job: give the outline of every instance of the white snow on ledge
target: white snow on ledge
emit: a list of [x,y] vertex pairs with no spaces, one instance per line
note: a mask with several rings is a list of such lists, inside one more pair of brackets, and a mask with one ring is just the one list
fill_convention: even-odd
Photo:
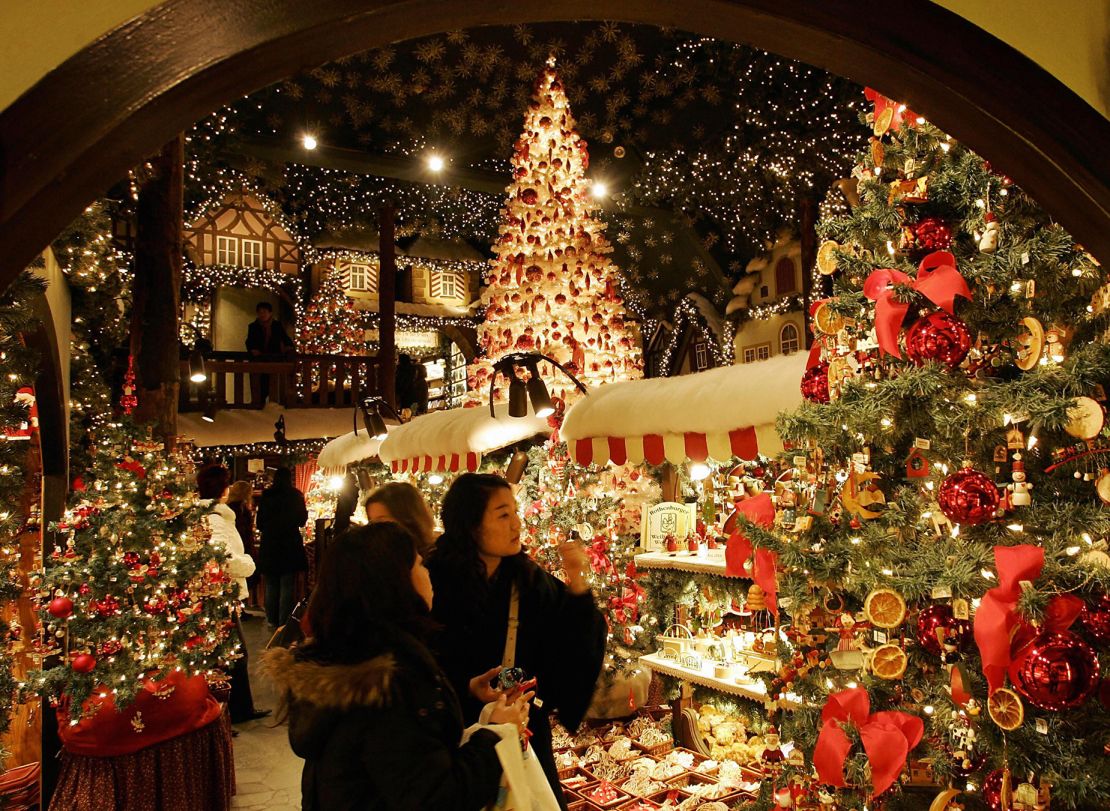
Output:
[[538,435],[550,435],[551,429],[546,420],[531,415],[521,418],[508,417],[506,403],[495,405],[497,417],[491,418],[488,405],[428,413],[398,427],[391,427],[387,438],[382,441],[378,455],[384,463],[426,456],[436,457],[444,455],[474,453],[483,454]]
[[317,463],[320,468],[326,471],[343,469],[350,464],[377,457],[381,441],[371,437],[366,429],[360,425],[358,433],[350,432],[334,439],[327,443],[318,455]]
[[599,437],[631,437],[691,433],[718,434],[749,426],[773,425],[778,413],[801,405],[800,381],[805,369],[808,352],[802,351],[757,362],[729,366],[677,377],[644,379],[606,385],[592,390],[567,411],[560,437],[567,441]]

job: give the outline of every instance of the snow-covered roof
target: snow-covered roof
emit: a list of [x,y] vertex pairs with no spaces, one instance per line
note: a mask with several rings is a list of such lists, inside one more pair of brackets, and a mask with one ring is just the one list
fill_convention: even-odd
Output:
[[709,300],[699,293],[691,292],[685,297],[691,301],[714,335],[718,340],[724,333],[724,321],[717,309]]
[[372,438],[365,429],[360,427],[358,433],[350,432],[336,438],[327,443],[317,457],[317,465],[327,473],[344,469],[350,464],[369,459],[377,456],[381,441]]
[[[664,456],[672,461],[703,456],[720,459],[742,454],[757,444],[759,453],[774,454],[783,447],[773,425],[778,412],[798,406],[802,400],[799,385],[808,358],[805,351],[757,362],[717,368],[691,375],[630,381],[599,387],[573,405],[566,414],[560,436],[570,444],[583,443],[575,452],[576,458],[597,461],[627,452],[629,461]],[[632,441],[623,443],[607,442],[613,437]]]
[[352,428],[352,409],[285,409],[274,403],[267,403],[264,409],[220,409],[212,423],[204,421],[199,411],[178,414],[178,434],[193,441],[199,447],[204,447],[269,442],[273,440],[274,424],[280,416],[284,416],[286,423],[286,437],[291,441],[334,437]]
[[495,405],[497,417],[491,417],[488,406],[455,409],[429,413],[391,430],[379,449],[379,458],[397,470],[450,470],[475,469],[482,455],[538,435],[549,435],[552,431],[547,421],[531,414],[522,418],[509,417],[507,403]]

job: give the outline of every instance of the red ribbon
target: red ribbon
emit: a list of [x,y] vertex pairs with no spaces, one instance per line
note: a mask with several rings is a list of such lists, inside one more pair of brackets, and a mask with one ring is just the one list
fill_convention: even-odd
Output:
[[842,725],[850,722],[858,728],[861,740],[871,767],[872,797],[877,796],[891,786],[902,770],[908,755],[923,737],[924,723],[920,717],[897,711],[871,713],[868,693],[864,688],[858,687],[830,694],[822,712],[822,726],[813,755],[814,764],[821,782],[837,787],[845,787],[844,766],[852,744]]
[[1023,622],[1016,610],[1022,581],[1034,581],[1041,573],[1044,563],[1044,548],[1032,545],[994,546],[995,561],[1000,585],[989,590],[982,599],[974,620],[974,636],[981,655],[983,672],[988,684],[988,692],[992,693],[1003,685],[1006,674],[1011,664],[1011,635]]
[[875,325],[876,335],[881,351],[898,358],[902,358],[898,343],[902,322],[909,308],[909,304],[898,301],[894,296],[894,284],[907,284],[949,314],[954,314],[954,300],[957,295],[972,299],[971,293],[966,282],[957,270],[955,256],[947,251],[935,251],[921,260],[915,279],[900,271],[890,268],[873,271],[864,283],[864,294],[876,302]]
[[[777,554],[768,549],[754,548],[749,539],[738,530],[729,537],[726,547],[726,576],[746,576],[744,565],[754,555],[752,570],[752,580],[763,589],[768,610],[777,618],[777,578],[776,574]],[[757,526],[768,528],[774,525],[775,509],[769,493],[763,492],[737,503],[736,508],[739,513]]]

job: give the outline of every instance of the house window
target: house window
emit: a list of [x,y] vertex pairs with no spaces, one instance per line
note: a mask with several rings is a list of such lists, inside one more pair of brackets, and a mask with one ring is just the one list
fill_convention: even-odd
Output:
[[442,298],[464,300],[464,281],[462,272],[456,271],[433,271],[430,275],[430,293],[433,298]]
[[242,258],[241,263],[243,267],[254,268],[262,268],[262,241],[259,240],[241,239],[242,253]]
[[791,323],[786,323],[780,332],[780,350],[782,354],[790,354],[799,350],[799,335],[797,327]]
[[782,258],[777,264],[775,270],[776,295],[780,297],[797,292],[795,265],[792,259],[788,258]]
[[700,371],[709,368],[709,358],[708,345],[703,341],[698,341],[694,347],[695,370]]
[[743,348],[743,363],[749,363],[769,359],[771,352],[771,345],[769,342],[761,344],[749,346]]
[[238,265],[238,238],[229,236],[217,236],[216,255],[216,263],[226,265]]
[[372,285],[372,276],[369,265],[352,263],[348,265],[348,283],[347,288],[352,291],[370,291],[377,286]]

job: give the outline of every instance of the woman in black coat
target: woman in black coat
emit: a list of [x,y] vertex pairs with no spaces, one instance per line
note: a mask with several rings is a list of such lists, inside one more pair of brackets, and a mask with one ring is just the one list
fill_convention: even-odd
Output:
[[[302,775],[302,808],[306,811],[402,811],[477,811],[496,800],[502,771],[495,747],[501,737],[490,729],[479,729],[460,747],[463,723],[456,696],[422,640],[430,628],[431,583],[411,536],[397,524],[384,523],[353,529],[336,540],[324,561],[310,607],[314,635],[303,645],[289,650],[277,648],[264,655],[264,668],[283,694],[282,714],[288,714],[290,743],[295,753],[306,760]],[[490,722],[524,725],[530,697],[528,693],[509,705],[503,698],[492,710]]]
[[505,650],[512,585],[516,582],[519,595],[519,617],[514,664],[535,681],[536,700],[530,715],[531,743],[560,804],[565,806],[553,757],[549,716],[554,711],[567,729],[576,730],[587,711],[602,664],[607,628],[585,580],[589,562],[578,544],[567,544],[562,551],[566,584],[541,569],[521,548],[521,524],[511,486],[501,477],[485,474],[462,474],[445,495],[442,511],[444,529],[428,562],[436,597],[432,613],[442,627],[433,646],[438,658],[461,699],[465,720],[475,720],[482,705],[496,695],[489,682],[498,673]]
[[261,538],[257,568],[265,576],[265,611],[270,626],[282,625],[292,612],[296,583],[296,574],[308,568],[301,531],[308,518],[304,495],[293,486],[292,473],[288,468],[281,467],[275,471],[273,483],[260,497],[256,517],[256,525]]

